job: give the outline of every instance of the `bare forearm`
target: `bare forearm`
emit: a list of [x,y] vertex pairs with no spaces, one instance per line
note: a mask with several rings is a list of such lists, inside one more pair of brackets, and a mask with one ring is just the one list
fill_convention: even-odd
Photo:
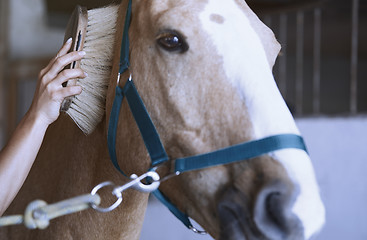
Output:
[[24,182],[31,168],[40,147],[48,125],[42,122],[30,113],[27,113],[22,120],[16,129],[11,139],[5,147],[0,153],[0,216],[4,212],[16,195]]
[[6,147],[0,153],[0,216],[1,216],[18,192],[25,180],[35,160],[43,140],[47,127],[58,118],[60,106],[64,98],[81,93],[82,89],[80,86],[71,86],[63,87],[63,83],[71,79],[81,79],[87,76],[81,69],[63,69],[69,64],[82,58],[86,52],[74,52],[68,53],[72,42],[70,38],[60,50],[56,56],[50,61],[49,65],[40,71],[37,87],[33,101],[29,110],[18,126]]

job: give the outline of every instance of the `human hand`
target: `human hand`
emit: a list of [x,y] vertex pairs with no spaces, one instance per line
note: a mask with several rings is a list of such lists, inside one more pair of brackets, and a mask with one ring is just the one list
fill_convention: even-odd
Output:
[[53,122],[59,117],[61,104],[64,98],[75,95],[80,94],[82,90],[81,86],[71,86],[63,87],[62,84],[69,80],[77,78],[84,78],[88,75],[80,69],[67,69],[63,70],[65,66],[73,62],[82,59],[86,52],[74,52],[68,53],[72,42],[70,38],[59,51],[55,58],[53,58],[47,66],[40,71],[38,81],[37,88],[28,114],[32,115],[39,121],[47,126]]

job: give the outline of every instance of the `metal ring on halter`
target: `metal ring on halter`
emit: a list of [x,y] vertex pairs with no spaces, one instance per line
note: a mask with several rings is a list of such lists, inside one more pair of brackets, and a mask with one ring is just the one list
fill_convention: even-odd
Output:
[[181,174],[179,171],[177,171],[175,172],[163,177],[160,181],[161,182],[163,182],[170,179],[171,178],[178,176]]
[[120,79],[120,75],[122,74],[118,73],[117,80],[117,86],[119,86]]
[[197,234],[201,235],[205,235],[208,233],[205,231],[201,231],[192,226],[190,226],[190,230]]
[[[126,70],[129,72],[129,76],[128,81],[132,81],[132,74],[129,68]],[[120,85],[120,77],[121,73],[118,73],[117,81],[117,85],[120,86],[119,83]]]
[[[179,171],[172,172],[170,173],[169,167],[168,170],[169,173],[161,178],[160,181],[161,183],[170,179],[171,178],[181,175],[181,172]],[[163,164],[160,164],[156,166],[151,169],[151,171],[157,172],[158,169],[164,167],[162,168],[166,167],[167,169],[167,166]]]
[[[122,202],[123,199],[122,194],[121,192],[116,192],[114,191],[113,193],[117,198],[116,202],[114,204],[107,208],[102,208],[94,204],[91,204],[91,207],[96,211],[104,213],[112,211],[118,207]],[[92,195],[95,195],[98,191],[104,187],[109,186],[114,186],[116,185],[111,182],[106,182],[102,183],[93,188],[93,189],[91,192]]]

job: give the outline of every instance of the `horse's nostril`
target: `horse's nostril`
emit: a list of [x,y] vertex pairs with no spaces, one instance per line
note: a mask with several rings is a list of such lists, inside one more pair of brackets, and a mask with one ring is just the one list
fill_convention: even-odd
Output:
[[284,218],[284,214],[283,210],[284,206],[282,206],[282,197],[281,193],[277,192],[273,192],[275,193],[270,193],[267,197],[265,202],[266,206],[265,206],[268,216],[269,220],[273,222],[275,224],[280,226],[281,227],[282,226],[285,219]]
[[304,233],[301,221],[292,211],[293,206],[298,194],[294,186],[283,181],[274,181],[270,184],[267,184],[259,189],[257,193],[251,196],[235,187],[227,189],[223,195],[217,207],[219,219],[221,224],[220,239],[231,240],[247,239],[248,240],[260,239],[273,240],[304,240]]
[[276,182],[265,187],[260,191],[255,202],[254,211],[254,220],[257,227],[268,239],[291,239],[293,240],[304,239],[302,226],[300,220],[293,214],[292,209],[295,200],[298,194],[291,186],[291,188],[285,184],[280,182]]

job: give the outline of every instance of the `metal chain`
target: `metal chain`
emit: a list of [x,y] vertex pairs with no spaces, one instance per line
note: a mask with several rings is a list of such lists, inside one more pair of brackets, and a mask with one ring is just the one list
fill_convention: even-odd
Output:
[[[110,212],[119,206],[122,202],[122,192],[128,189],[133,188],[139,191],[148,193],[157,190],[160,184],[160,176],[154,171],[150,171],[138,177],[135,174],[130,177],[132,180],[121,186],[117,186],[110,182],[105,182],[94,187],[91,193],[73,198],[49,205],[45,202],[41,200],[32,201],[26,208],[24,215],[17,215],[1,217],[0,220],[0,227],[24,224],[29,229],[44,229],[48,227],[51,220],[60,217],[92,208],[100,212]],[[113,186],[112,194],[118,198],[112,206],[105,208],[100,207],[101,199],[97,192],[107,186]],[[144,179],[148,183],[141,183]]]

